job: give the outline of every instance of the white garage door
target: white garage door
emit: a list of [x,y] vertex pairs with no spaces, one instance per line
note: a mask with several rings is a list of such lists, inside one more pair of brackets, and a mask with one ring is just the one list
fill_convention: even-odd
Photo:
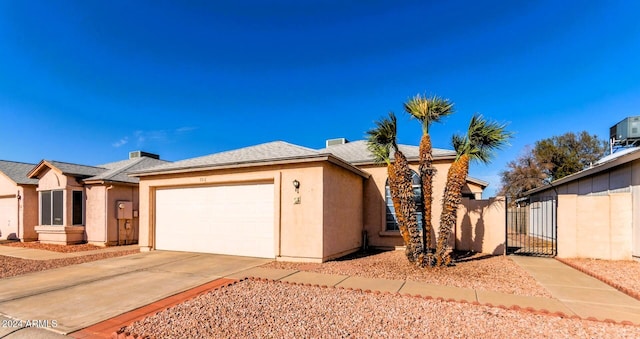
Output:
[[274,184],[251,184],[243,185],[166,189],[156,190],[156,249],[224,254],[270,258],[275,258],[274,241]]
[[9,238],[14,239],[17,237],[17,201],[15,197],[9,198],[0,198],[0,239],[5,239]]

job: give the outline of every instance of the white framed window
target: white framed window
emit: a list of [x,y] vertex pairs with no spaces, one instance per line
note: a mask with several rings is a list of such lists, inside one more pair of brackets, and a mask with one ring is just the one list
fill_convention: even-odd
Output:
[[40,225],[63,225],[64,196],[64,192],[61,190],[53,190],[49,191],[40,191],[40,201],[41,205],[40,212]]

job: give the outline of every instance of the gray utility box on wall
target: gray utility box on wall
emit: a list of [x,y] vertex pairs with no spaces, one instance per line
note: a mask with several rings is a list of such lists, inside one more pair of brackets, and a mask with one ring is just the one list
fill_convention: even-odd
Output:
[[623,141],[627,139],[640,139],[640,116],[636,116],[634,117],[628,117],[624,119],[615,125],[610,128],[610,139],[618,141]]
[[117,201],[116,203],[117,215],[117,219],[121,220],[122,219],[133,219],[133,209],[132,202],[130,201]]

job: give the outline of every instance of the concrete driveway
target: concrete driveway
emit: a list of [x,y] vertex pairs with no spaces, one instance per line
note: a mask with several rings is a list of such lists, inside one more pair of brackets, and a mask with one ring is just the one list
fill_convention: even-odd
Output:
[[113,258],[18,276],[0,280],[0,314],[15,319],[24,320],[37,320],[45,327],[56,332],[65,334],[79,330],[102,321],[222,277],[271,261],[267,259],[181,252],[153,251],[128,256]]

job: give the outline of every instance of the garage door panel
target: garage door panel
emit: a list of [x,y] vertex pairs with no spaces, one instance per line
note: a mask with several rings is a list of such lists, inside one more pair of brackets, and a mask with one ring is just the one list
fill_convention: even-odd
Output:
[[10,238],[15,239],[17,236],[17,202],[15,198],[0,198],[0,238],[5,239]]
[[274,247],[274,219],[273,184],[244,185],[165,189],[156,191],[156,249],[216,253],[273,258],[275,254]]

